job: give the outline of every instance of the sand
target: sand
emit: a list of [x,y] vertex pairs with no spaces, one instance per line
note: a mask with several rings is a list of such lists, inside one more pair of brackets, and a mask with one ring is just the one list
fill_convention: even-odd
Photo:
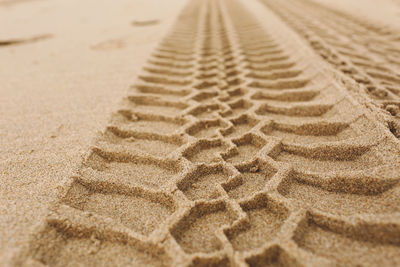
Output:
[[[367,7],[360,14],[351,12],[356,2],[347,5],[325,1],[220,0],[162,1],[121,1],[117,3],[42,1],[7,1],[0,9],[6,14],[5,25],[13,24],[6,36],[0,36],[0,51],[6,59],[0,66],[6,76],[4,94],[8,102],[2,108],[2,134],[1,168],[5,170],[2,180],[1,263],[14,266],[323,266],[395,266],[400,264],[400,173],[400,106],[398,88],[398,37],[396,22],[390,23],[392,15],[370,15]],[[26,29],[24,20],[30,16],[33,24]],[[66,20],[74,31],[66,35]],[[74,12],[77,5],[83,5],[80,12]],[[387,6],[395,6],[394,1],[388,1]]]
[[[126,93],[140,68],[155,46],[170,27],[185,1],[171,1],[167,4],[162,1],[121,1],[117,3],[105,1],[86,1],[39,0],[35,1],[7,1],[7,6],[0,1],[0,77],[1,82],[0,129],[0,261],[3,265],[14,250],[27,242],[31,228],[46,216],[49,203],[57,199],[56,190],[66,178],[72,175],[81,162],[82,156],[88,149],[97,131],[103,129],[116,105]],[[1,43],[10,40],[26,40],[43,35],[51,35],[50,38],[23,44],[2,46]],[[158,24],[143,26],[131,25],[136,21],[144,21],[158,19]],[[159,5],[162,9],[154,9],[153,5]]]

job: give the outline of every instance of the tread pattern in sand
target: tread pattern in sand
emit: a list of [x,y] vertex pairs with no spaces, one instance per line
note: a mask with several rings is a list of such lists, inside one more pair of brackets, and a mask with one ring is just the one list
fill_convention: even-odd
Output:
[[310,43],[311,47],[327,61],[348,77],[354,80],[372,100],[377,107],[381,108],[388,127],[396,137],[400,138],[400,92],[399,88],[400,82],[399,60],[400,50],[398,43],[399,39],[399,32],[374,22],[359,18],[355,15],[342,12],[311,0],[301,1],[296,0],[286,1],[280,1],[260,0],[274,11]]
[[307,47],[275,16],[268,16],[269,27],[265,27],[239,0],[192,0],[183,11],[175,25],[150,58],[129,95],[123,101],[105,131],[99,135],[76,175],[66,186],[62,198],[53,207],[43,226],[36,234],[28,248],[18,259],[19,263],[39,263],[51,266],[97,265],[166,266],[232,266],[373,265],[378,262],[393,265],[400,263],[399,182],[398,166],[400,155],[397,140],[390,134],[374,130],[378,124],[348,93],[336,80],[334,73]]

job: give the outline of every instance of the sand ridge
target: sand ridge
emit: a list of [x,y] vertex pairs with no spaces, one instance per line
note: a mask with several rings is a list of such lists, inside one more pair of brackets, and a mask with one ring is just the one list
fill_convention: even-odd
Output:
[[[49,204],[57,198],[57,189],[78,167],[93,138],[99,130],[104,129],[111,113],[124,95],[153,48],[167,31],[186,0],[174,0],[166,2],[157,0],[122,0],[116,2],[90,0],[86,2],[57,0],[43,1],[20,1],[14,5],[0,5],[0,19],[2,26],[0,32],[0,41],[25,40],[42,34],[52,34],[51,38],[0,47],[0,73],[1,78],[0,133],[0,265],[9,266],[9,256],[27,240],[34,226],[46,215]],[[132,21],[158,18],[159,24],[144,27],[131,25]],[[95,50],[91,47],[106,43],[110,44],[108,50]],[[124,47],[117,48],[110,40],[123,41]],[[160,9],[152,9],[155,4]]]
[[[288,1],[281,3],[266,0],[262,2],[275,11],[291,26],[308,41],[318,54],[345,75],[361,85],[361,90],[372,99],[372,103],[383,111],[376,113],[381,114],[386,125],[396,137],[400,138],[400,93],[398,86],[400,82],[399,63],[397,58],[399,52],[397,43],[400,34],[397,29],[363,20],[355,15],[340,11],[313,1]],[[307,12],[307,16],[302,15]]]
[[395,136],[377,120],[375,115],[356,100],[345,86],[346,75],[341,76],[328,64],[274,13],[259,3],[239,0],[191,0],[179,16],[175,25],[153,53],[138,80],[113,116],[108,127],[99,135],[77,173],[64,187],[64,192],[30,242],[15,259],[15,265],[61,266],[76,265],[189,266],[263,266],[394,265],[400,262],[399,186],[400,146]]

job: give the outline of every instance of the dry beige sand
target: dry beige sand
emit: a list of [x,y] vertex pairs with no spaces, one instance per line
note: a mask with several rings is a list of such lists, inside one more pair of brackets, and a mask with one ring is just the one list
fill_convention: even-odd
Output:
[[[57,187],[74,172],[97,131],[103,129],[116,105],[127,90],[153,48],[168,29],[185,2],[184,0],[164,1],[160,0],[80,1],[50,0],[22,1],[8,1],[0,1],[0,93],[1,97],[0,116],[0,262],[5,263],[11,252],[25,243],[33,225],[41,221],[47,213],[46,209],[49,203],[55,200]],[[12,46],[1,46],[1,41],[27,39],[42,35],[52,35],[50,38],[32,43]],[[159,19],[159,24],[140,27],[131,24],[135,21],[139,22]]]
[[369,20],[380,22],[386,25],[400,27],[400,0],[388,0],[379,2],[379,4],[373,0],[338,0],[334,1],[330,0],[317,0],[315,1],[330,7],[350,13],[356,14]]
[[0,1],[0,71],[2,103],[0,107],[0,171],[0,265],[8,266],[399,266],[400,260],[400,81],[398,3],[394,0],[386,0],[373,12],[373,2],[313,0],[190,0],[158,1],[154,0],[86,1],[45,0],[19,1]]

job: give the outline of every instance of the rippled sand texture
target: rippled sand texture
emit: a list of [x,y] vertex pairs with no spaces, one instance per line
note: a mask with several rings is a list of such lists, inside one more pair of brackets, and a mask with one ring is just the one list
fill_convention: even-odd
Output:
[[15,264],[61,266],[111,266],[352,266],[395,266],[400,264],[400,148],[398,138],[400,134],[400,77],[398,73],[399,33],[311,0],[272,1],[216,0],[190,0],[167,35],[158,45],[127,95],[113,114],[108,126],[99,134],[76,174],[64,186],[62,197],[51,207],[47,217],[15,259]]

